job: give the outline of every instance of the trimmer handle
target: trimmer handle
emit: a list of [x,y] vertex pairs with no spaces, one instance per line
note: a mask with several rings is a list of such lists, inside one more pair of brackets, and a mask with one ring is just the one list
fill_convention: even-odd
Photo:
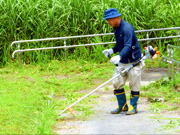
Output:
[[[108,56],[109,59],[111,59],[110,53]],[[117,67],[118,67],[118,64],[113,64]]]
[[108,56],[109,59],[111,59],[110,53]]

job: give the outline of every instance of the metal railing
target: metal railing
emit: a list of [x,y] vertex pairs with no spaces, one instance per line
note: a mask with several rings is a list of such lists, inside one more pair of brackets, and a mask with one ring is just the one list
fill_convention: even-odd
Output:
[[174,59],[174,49],[176,49],[180,50],[180,46],[176,46],[168,44],[167,48],[167,52],[168,54],[167,55],[169,56],[165,56],[163,55],[162,57],[164,60],[165,61],[168,63],[168,75],[169,79],[173,79],[174,81],[175,77],[175,74],[174,63],[176,63],[180,65],[180,61]]
[[[23,52],[39,50],[43,50],[58,49],[64,48],[65,50],[65,58],[67,63],[67,49],[70,48],[74,47],[91,46],[98,45],[115,44],[116,42],[117,41],[111,42],[97,43],[87,44],[75,45],[71,45],[67,46],[66,41],[68,39],[80,38],[87,37],[94,37],[101,36],[112,35],[115,33],[106,33],[104,34],[99,34],[87,35],[75,36],[63,37],[49,38],[39,39],[27,40],[15,41],[11,43],[11,49],[14,44],[18,44],[18,50],[15,50],[12,54],[13,59],[16,52],[17,53],[19,54],[19,64],[21,64],[21,53]],[[148,38],[144,39],[140,39],[137,41],[148,41],[147,44],[149,44],[149,41],[155,40],[166,39],[179,38],[180,38],[180,32],[180,27],[172,27],[174,28],[169,28],[155,29],[143,30],[135,31],[136,33],[145,32],[147,33],[146,36]],[[64,40],[64,46],[49,47],[41,48],[26,49],[22,49],[21,51],[21,47],[20,44],[23,43],[35,42],[46,41],[51,41],[53,40]],[[167,30],[178,30],[178,35],[176,36],[161,37],[149,38],[149,32],[156,31],[164,31]],[[180,41],[180,39],[179,39],[179,43]]]

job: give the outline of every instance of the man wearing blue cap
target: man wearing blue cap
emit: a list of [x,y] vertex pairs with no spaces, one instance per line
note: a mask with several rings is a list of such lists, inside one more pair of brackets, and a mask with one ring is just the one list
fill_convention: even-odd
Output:
[[[104,50],[103,52],[107,58],[108,56],[118,52],[118,55],[112,57],[110,61],[116,65],[118,65],[118,66],[115,70],[113,76],[117,75],[120,72],[128,67],[136,61],[140,59],[142,54],[141,51],[133,26],[128,23],[120,18],[121,14],[119,14],[118,10],[114,8],[110,8],[105,11],[103,20],[107,20],[107,22],[113,29],[114,27],[114,32],[116,40],[116,44],[113,48]],[[139,94],[141,77],[141,68],[142,70],[141,63],[131,69],[125,76],[121,75],[112,81],[114,88],[114,93],[116,97],[118,102],[118,107],[114,110],[110,112],[113,114],[117,114],[123,111],[127,111],[126,114],[128,115],[137,113],[137,102],[139,98]],[[125,92],[123,88],[128,77],[129,81],[129,85],[131,90],[130,103],[130,108],[128,109]]]

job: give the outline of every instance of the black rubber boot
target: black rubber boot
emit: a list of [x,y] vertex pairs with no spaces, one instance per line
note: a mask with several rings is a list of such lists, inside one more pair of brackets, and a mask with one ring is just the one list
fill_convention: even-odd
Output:
[[130,107],[128,111],[127,110],[126,115],[136,114],[137,112],[137,102],[139,98],[139,92],[131,91],[130,103]]
[[117,114],[123,111],[127,111],[128,110],[128,106],[127,105],[125,92],[123,88],[122,89],[116,90],[114,90],[114,96],[115,94],[118,102],[118,106],[115,110],[111,111],[111,114]]

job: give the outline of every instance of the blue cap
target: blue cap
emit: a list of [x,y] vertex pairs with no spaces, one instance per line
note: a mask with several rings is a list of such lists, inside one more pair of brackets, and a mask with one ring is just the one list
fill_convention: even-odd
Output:
[[107,9],[104,13],[104,17],[103,20],[109,19],[110,18],[114,18],[120,16],[121,16],[121,15],[116,8],[109,8],[111,9]]

